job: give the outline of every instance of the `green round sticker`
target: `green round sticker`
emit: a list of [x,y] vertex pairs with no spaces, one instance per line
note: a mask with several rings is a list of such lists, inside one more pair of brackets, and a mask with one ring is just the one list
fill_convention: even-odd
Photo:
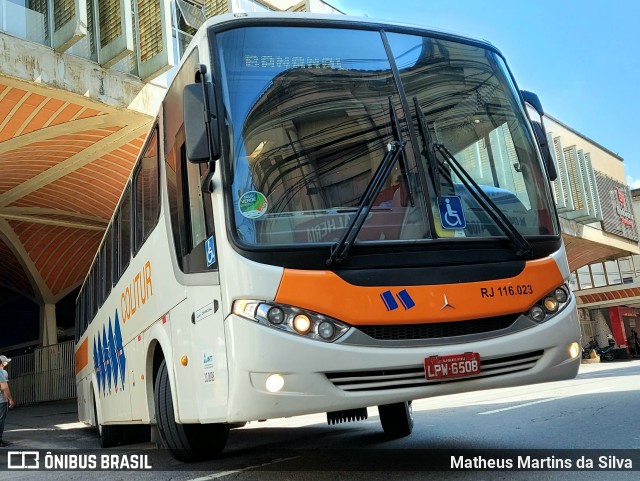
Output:
[[242,216],[251,219],[259,218],[266,213],[268,206],[268,202],[265,196],[261,192],[255,191],[248,191],[241,196],[238,202],[238,207]]

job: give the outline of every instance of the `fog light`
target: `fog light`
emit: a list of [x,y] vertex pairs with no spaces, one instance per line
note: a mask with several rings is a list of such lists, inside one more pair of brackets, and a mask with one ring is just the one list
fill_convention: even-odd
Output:
[[310,329],[311,325],[311,321],[306,315],[300,314],[295,317],[293,321],[293,326],[296,331],[301,334],[307,333]]
[[557,288],[554,293],[555,298],[558,302],[563,303],[567,301],[568,297],[567,293],[564,289],[560,288]]
[[544,311],[540,306],[536,305],[532,307],[530,311],[530,315],[533,320],[537,322],[541,322],[545,319],[546,315]]
[[283,387],[284,385],[284,378],[279,374],[273,374],[268,377],[265,384],[266,389],[270,392],[273,393],[279,392]]
[[333,324],[329,322],[325,321],[318,326],[318,335],[324,339],[330,339],[334,336],[335,332],[335,328]]
[[559,308],[559,304],[558,300],[554,297],[546,297],[543,302],[544,306],[547,312],[552,313],[556,312]]
[[570,345],[569,349],[569,353],[571,357],[571,358],[575,358],[579,355],[580,351],[580,347],[578,343],[574,342]]
[[280,324],[284,321],[285,317],[285,315],[282,309],[278,307],[273,307],[268,311],[267,316],[267,320],[268,318],[269,322],[276,325]]

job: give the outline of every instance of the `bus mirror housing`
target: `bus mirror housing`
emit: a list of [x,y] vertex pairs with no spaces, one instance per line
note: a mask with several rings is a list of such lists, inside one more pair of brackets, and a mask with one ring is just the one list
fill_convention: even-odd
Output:
[[534,133],[542,155],[545,166],[545,168],[549,181],[555,181],[557,178],[557,171],[544,130],[543,126],[539,121],[531,120]]
[[533,107],[533,108],[540,117],[540,121],[531,120],[532,125],[536,140],[540,149],[549,181],[555,181],[557,178],[557,170],[551,153],[550,148],[542,121],[542,117],[544,116],[544,111],[540,100],[536,93],[522,90],[521,93],[524,101]]
[[527,91],[522,90],[521,92],[524,102],[530,104],[536,111],[541,118],[544,114],[544,111],[541,102],[539,98],[535,93]]
[[202,83],[186,85],[183,92],[183,108],[186,150],[187,157],[191,162],[198,163],[212,162],[220,157],[220,150],[219,133],[217,118],[209,109],[209,105],[216,105],[212,88],[210,83],[204,83],[208,87],[208,99],[204,94],[204,87]]

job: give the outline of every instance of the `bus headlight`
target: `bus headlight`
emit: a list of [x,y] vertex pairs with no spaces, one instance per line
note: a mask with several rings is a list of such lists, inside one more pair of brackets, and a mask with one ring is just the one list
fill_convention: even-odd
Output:
[[545,322],[554,316],[564,308],[568,303],[570,299],[570,291],[568,286],[564,284],[545,296],[534,305],[527,313],[528,317],[538,323]]
[[306,334],[310,330],[312,323],[308,316],[303,314],[299,314],[294,317],[293,322],[293,326],[296,331],[300,334]]
[[569,352],[572,359],[577,357],[580,353],[580,347],[578,343],[574,342],[569,346]]
[[564,303],[568,301],[568,296],[567,291],[563,288],[558,288],[554,291],[554,295],[558,302]]
[[233,305],[233,313],[244,318],[252,320],[269,327],[274,328],[305,337],[326,342],[334,342],[348,331],[351,326],[325,315],[291,306],[269,302],[264,302],[256,300],[236,300]]
[[556,313],[559,307],[559,302],[555,299],[557,298],[553,297],[550,296],[545,298],[543,303],[545,310],[549,313]]
[[272,307],[267,313],[267,318],[271,324],[277,325],[282,323],[285,319],[285,315],[283,310],[281,308],[277,307]]
[[282,375],[278,374],[273,374],[267,378],[265,385],[266,388],[269,392],[274,393],[279,392],[284,386],[284,379]]
[[543,322],[546,316],[544,309],[538,305],[534,305],[531,309],[529,313],[530,317],[535,321],[538,322]]
[[335,332],[335,328],[333,324],[330,322],[325,321],[318,325],[318,334],[324,339],[330,339],[334,336]]

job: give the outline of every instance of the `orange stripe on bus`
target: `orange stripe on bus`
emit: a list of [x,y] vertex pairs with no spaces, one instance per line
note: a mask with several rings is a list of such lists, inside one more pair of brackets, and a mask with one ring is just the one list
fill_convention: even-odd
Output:
[[350,284],[331,271],[309,271],[285,269],[275,300],[276,302],[295,306],[327,315],[354,325],[414,324],[458,321],[491,317],[525,312],[544,296],[563,283],[563,278],[553,258],[547,258],[528,262],[520,274],[512,278],[474,282],[435,285],[358,286]]
[[88,339],[85,339],[75,352],[75,371],[77,375],[80,372],[87,366],[88,362]]

